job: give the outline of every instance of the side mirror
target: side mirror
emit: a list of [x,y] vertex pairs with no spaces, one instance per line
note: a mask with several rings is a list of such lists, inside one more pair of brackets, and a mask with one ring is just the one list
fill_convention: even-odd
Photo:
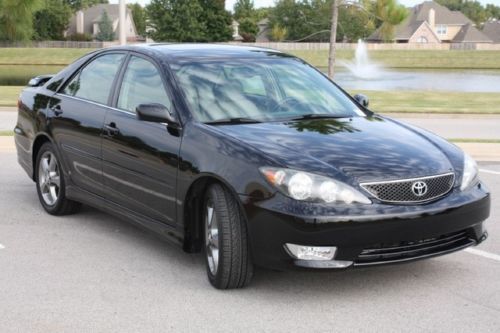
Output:
[[369,103],[369,98],[366,96],[362,94],[357,94],[352,97],[359,103],[359,104],[366,108],[368,107]]
[[161,123],[166,123],[170,126],[175,127],[179,127],[179,122],[171,114],[167,107],[161,104],[155,103],[149,104],[141,104],[136,107],[136,111],[138,119],[142,121],[145,121]]

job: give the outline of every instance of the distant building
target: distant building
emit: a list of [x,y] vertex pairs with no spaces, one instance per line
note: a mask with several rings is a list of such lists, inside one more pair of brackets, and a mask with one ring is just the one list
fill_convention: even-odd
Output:
[[[396,27],[395,32],[394,41],[398,43],[492,43],[491,39],[475,27],[472,21],[459,11],[452,11],[445,7],[433,1],[426,1],[410,9],[410,13],[406,20]],[[374,42],[382,42],[382,36],[379,28],[366,40]]]
[[490,38],[493,42],[494,43],[500,43],[500,21],[498,20],[492,20],[485,23],[483,29],[483,33]]
[[256,36],[256,42],[269,42],[270,40],[269,36],[270,32],[269,19],[267,18],[263,18],[265,19],[260,20],[257,24],[259,30]]
[[[99,33],[99,24],[102,20],[102,15],[105,10],[112,23],[114,34],[115,32],[115,39],[118,40],[119,26],[118,28],[119,18],[119,4],[99,4],[83,10],[77,11],[70,21],[69,27],[65,34],[68,36],[77,34],[87,34],[94,37]],[[132,15],[131,10],[127,7],[126,16],[126,28],[125,26],[126,36],[128,41],[135,41],[139,38]]]

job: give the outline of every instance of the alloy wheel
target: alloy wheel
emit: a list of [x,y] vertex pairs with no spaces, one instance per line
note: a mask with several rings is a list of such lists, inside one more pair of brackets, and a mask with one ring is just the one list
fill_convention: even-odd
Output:
[[54,205],[57,201],[59,196],[60,190],[60,173],[56,157],[52,152],[48,151],[42,155],[40,159],[38,171],[38,184],[43,199],[46,204],[50,206]]
[[213,202],[209,199],[206,204],[205,215],[205,230],[206,250],[207,260],[210,271],[212,275],[216,275],[218,267],[219,261],[219,247],[218,224],[217,215],[214,208]]

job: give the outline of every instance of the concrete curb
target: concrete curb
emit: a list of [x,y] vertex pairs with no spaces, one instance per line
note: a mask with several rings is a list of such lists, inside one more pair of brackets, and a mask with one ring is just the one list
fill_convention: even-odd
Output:
[[[500,162],[500,143],[454,143],[470,155],[477,161]],[[14,140],[14,137],[10,136],[0,137],[0,153],[12,153],[16,152]]]
[[406,118],[429,119],[500,119],[500,114],[483,114],[477,113],[479,114],[471,113],[464,114],[458,113],[381,113],[381,115],[386,116],[392,118]]

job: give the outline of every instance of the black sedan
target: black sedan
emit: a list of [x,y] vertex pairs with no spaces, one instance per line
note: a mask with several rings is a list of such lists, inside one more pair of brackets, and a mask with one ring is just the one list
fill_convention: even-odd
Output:
[[479,180],[476,162],[455,146],[431,133],[371,112],[365,96],[350,96],[321,73],[300,59],[277,51],[259,48],[213,45],[171,45],[158,44],[103,49],[84,56],[56,75],[33,78],[20,95],[18,120],[15,135],[19,163],[35,182],[41,205],[49,214],[60,215],[75,213],[83,202],[147,228],[182,247],[186,252],[205,252],[208,277],[212,285],[222,289],[243,287],[251,281],[254,265],[280,270],[295,267],[325,269],[355,267],[403,262],[445,254],[482,242],[487,236],[482,224],[490,212],[490,194]]

